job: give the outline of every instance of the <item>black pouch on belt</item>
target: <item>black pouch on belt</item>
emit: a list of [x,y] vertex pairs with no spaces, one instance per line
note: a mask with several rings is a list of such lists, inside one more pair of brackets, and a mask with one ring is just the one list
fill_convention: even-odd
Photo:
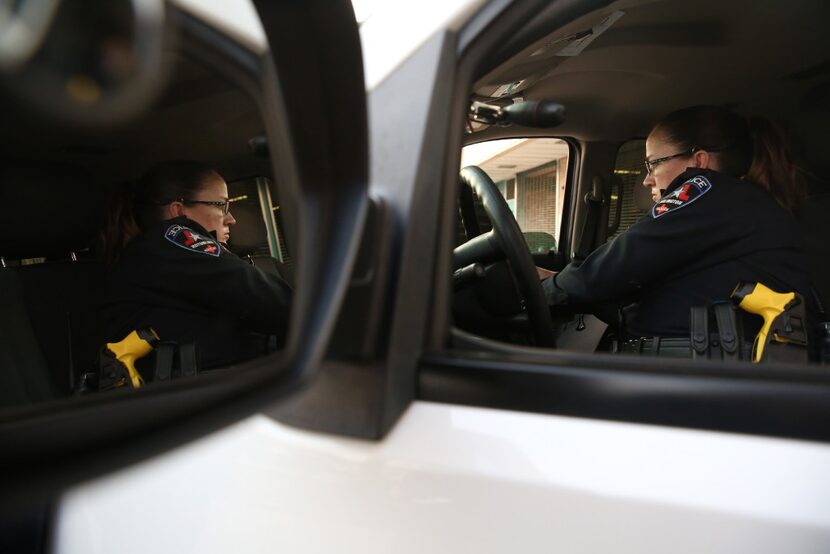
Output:
[[748,347],[743,335],[743,323],[741,315],[737,313],[735,308],[730,302],[717,302],[707,306],[696,306],[691,308],[690,319],[690,340],[692,348],[692,358],[697,359],[728,360],[739,360],[748,359]]

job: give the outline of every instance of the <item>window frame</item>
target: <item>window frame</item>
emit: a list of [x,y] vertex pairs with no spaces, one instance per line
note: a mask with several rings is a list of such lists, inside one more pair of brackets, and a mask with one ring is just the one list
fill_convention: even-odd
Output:
[[[462,139],[450,140],[443,191],[440,239],[436,247],[431,315],[425,323],[431,331],[417,369],[417,398],[422,400],[552,414],[823,441],[830,441],[830,374],[818,367],[777,364],[758,366],[735,363],[723,363],[600,354],[588,354],[521,347],[467,335],[451,327],[449,306],[452,292],[449,282],[453,221],[451,208],[457,193],[457,175],[450,169],[458,167]],[[451,117],[462,121],[468,108],[469,90],[474,77],[506,60],[524,45],[504,41],[520,22],[530,19],[537,4],[529,1],[512,3],[509,15],[482,34],[460,41],[462,48],[456,78]],[[582,156],[569,163],[570,216],[567,228],[573,230],[572,222],[578,222],[576,199],[586,186]],[[561,24],[582,14],[562,8]],[[523,37],[528,44],[539,37],[535,35]],[[570,234],[567,244],[572,249]]]

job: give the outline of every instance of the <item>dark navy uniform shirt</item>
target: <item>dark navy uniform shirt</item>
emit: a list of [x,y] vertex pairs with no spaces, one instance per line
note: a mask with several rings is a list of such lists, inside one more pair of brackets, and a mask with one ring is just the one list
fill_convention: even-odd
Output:
[[624,327],[628,333],[637,336],[689,336],[690,307],[727,299],[739,281],[761,282],[779,292],[797,292],[809,299],[809,283],[801,242],[801,231],[795,219],[775,202],[771,196],[757,185],[709,170],[689,169],[674,180],[649,215],[612,241],[601,246],[580,265],[571,264],[542,284],[550,304],[598,304],[611,302],[622,307]]
[[102,311],[106,342],[119,341],[134,329],[152,327],[163,341],[195,342],[199,369],[222,366],[264,354],[268,335],[284,336],[288,321],[292,290],[278,275],[266,273],[241,259],[215,240],[213,236],[197,223],[184,216],[160,223],[131,241],[111,271]]

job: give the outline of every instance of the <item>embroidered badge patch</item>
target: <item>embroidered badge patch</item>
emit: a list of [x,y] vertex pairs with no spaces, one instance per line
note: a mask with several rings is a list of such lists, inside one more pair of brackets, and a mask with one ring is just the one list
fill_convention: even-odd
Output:
[[653,218],[657,218],[670,212],[688,205],[702,196],[713,187],[706,177],[702,176],[696,176],[683,183],[682,185],[660,199],[652,210],[652,214]]
[[220,256],[220,248],[217,242],[210,237],[199,233],[187,227],[179,225],[171,225],[165,232],[165,238],[169,241],[178,246],[187,250],[213,256]]

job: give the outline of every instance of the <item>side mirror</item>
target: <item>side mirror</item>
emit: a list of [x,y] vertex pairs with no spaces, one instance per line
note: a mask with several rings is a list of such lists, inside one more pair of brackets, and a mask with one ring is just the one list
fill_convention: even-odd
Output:
[[[66,486],[163,451],[228,424],[283,399],[303,388],[314,376],[328,345],[355,260],[368,206],[368,126],[359,33],[350,1],[269,2],[179,3],[110,0],[90,3],[55,2],[53,18],[22,11],[31,3],[11,3],[21,9],[6,8],[0,27],[8,30],[29,19],[45,32],[38,44],[21,53],[8,43],[0,44],[0,108],[8,115],[8,132],[0,147],[38,172],[49,162],[71,163],[116,186],[118,177],[134,178],[155,161],[186,158],[212,161],[236,176],[261,175],[279,185],[281,206],[291,218],[297,286],[291,308],[290,331],[283,351],[177,382],[50,401],[0,411],[0,489],[8,505],[48,498]],[[0,372],[30,372],[43,348],[13,357],[0,356]],[[42,195],[38,211],[69,212],[69,191],[58,200]],[[252,136],[265,132],[269,157],[254,156],[245,142]],[[239,11],[247,11],[262,24],[251,28],[232,22]],[[9,331],[22,319],[0,327],[0,343],[21,346]],[[0,187],[33,189],[33,183],[0,178]],[[97,86],[74,88],[72,78],[80,72]],[[17,259],[0,269],[25,269],[29,260]],[[161,59],[171,59],[178,71],[166,76]],[[98,66],[111,62],[125,71],[112,74]],[[5,225],[0,239],[10,238],[12,226]],[[16,112],[36,114],[38,123]],[[109,50],[111,31],[116,50]],[[19,208],[17,218],[31,213]],[[71,270],[74,259],[64,261]]]

